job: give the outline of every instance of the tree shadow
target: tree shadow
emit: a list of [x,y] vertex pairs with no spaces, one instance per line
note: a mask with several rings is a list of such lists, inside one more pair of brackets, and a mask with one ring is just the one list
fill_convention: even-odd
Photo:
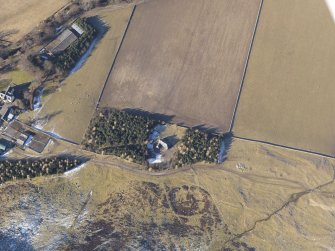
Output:
[[59,87],[60,86],[49,86],[51,87],[43,88],[42,96],[45,97],[58,91]]
[[[192,129],[197,129],[206,133],[211,137],[217,135],[221,137],[222,141],[220,151],[218,154],[218,162],[223,163],[227,158],[231,148],[234,138],[233,132],[228,132],[224,133],[221,129],[213,127],[209,127],[204,124],[198,125],[194,127],[189,127],[182,123],[176,123],[172,121],[175,116],[171,116],[163,114],[157,113],[153,113],[139,109],[127,108],[122,110],[128,113],[140,116],[148,117],[155,120],[160,121],[164,121],[164,122]],[[179,140],[176,135],[172,135],[162,139],[166,143],[167,143],[169,148],[172,148]],[[163,165],[156,165],[161,168]]]
[[12,44],[14,42],[10,41],[11,36],[18,33],[20,31],[17,29],[7,29],[9,30],[4,30],[0,31],[0,48],[8,46]]
[[[0,74],[4,74],[11,71],[16,69],[18,64],[18,60],[13,60],[15,61],[4,63],[5,64],[0,64]],[[0,50],[0,58],[1,58],[5,59],[2,57],[2,53]]]
[[211,134],[223,134],[222,130],[218,128],[214,127],[208,127],[210,126],[203,124],[199,124],[201,125],[194,126],[189,128],[197,129],[204,132]]
[[98,15],[93,16],[89,17],[86,20],[89,24],[93,26],[98,32],[97,36],[105,34],[110,28]]
[[173,135],[166,137],[161,140],[167,144],[169,149],[171,148],[179,142],[179,140],[176,135]]
[[62,113],[64,111],[59,111],[61,110],[54,112],[46,115],[42,117],[40,117],[34,118],[27,122],[28,125],[31,126],[36,126],[41,123],[46,123],[53,119],[56,116]]
[[20,99],[23,99],[24,97],[24,92],[28,91],[29,89],[30,84],[31,86],[31,82],[24,82],[26,83],[18,84],[19,85],[14,85],[14,96]]
[[[16,146],[14,143],[6,139],[2,138],[0,138],[0,144],[4,146],[5,146],[6,149],[4,151],[0,151],[0,157],[1,155],[2,156]],[[1,157],[0,158],[1,160]]]
[[2,58],[4,60],[16,54],[20,49],[20,47],[19,46],[15,46],[11,40],[11,36],[14,34],[18,33],[18,30],[16,29],[12,29],[10,30],[4,30],[0,31],[0,58]]
[[110,28],[100,17],[96,15],[97,16],[91,16],[86,19],[87,23],[91,25],[97,32],[94,39],[92,40],[91,44],[87,50],[78,60],[72,69],[69,71],[69,75],[70,75],[82,68],[91,56],[97,45],[98,45],[105,34]]
[[121,111],[124,111],[130,114],[140,116],[147,117],[154,120],[161,121],[167,123],[173,123],[173,118],[176,116],[172,115],[167,115],[158,113],[154,113],[140,109],[128,108],[126,108]]
[[232,132],[228,132],[228,133],[223,134],[222,139],[222,143],[223,145],[220,150],[218,160],[219,163],[223,163],[226,160],[231,149],[232,144],[234,140],[234,136]]

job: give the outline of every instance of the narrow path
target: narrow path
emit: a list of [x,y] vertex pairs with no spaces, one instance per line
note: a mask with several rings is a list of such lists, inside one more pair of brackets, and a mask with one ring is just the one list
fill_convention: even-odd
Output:
[[72,230],[75,226],[78,221],[78,220],[80,216],[87,206],[87,205],[89,202],[91,198],[93,193],[92,190],[87,194],[87,195],[86,199],[81,207],[72,224],[70,228]]
[[331,180],[325,183],[315,187],[296,193],[291,194],[287,201],[281,206],[266,217],[258,220],[254,222],[254,224],[248,229],[240,233],[235,235],[224,243],[224,246],[237,240],[243,237],[254,230],[259,224],[269,221],[272,217],[276,215],[286,208],[291,204],[296,202],[302,197],[311,193],[319,190],[325,187],[334,183],[335,179],[335,169],[333,166],[333,176]]
[[296,148],[284,145],[273,143],[266,141],[259,140],[242,137],[234,135],[233,138],[234,138],[246,141],[258,143],[264,144],[277,147],[283,148],[300,152],[310,154],[316,155],[333,159],[335,159],[335,157],[330,155],[325,154],[318,152],[311,151],[298,148]]

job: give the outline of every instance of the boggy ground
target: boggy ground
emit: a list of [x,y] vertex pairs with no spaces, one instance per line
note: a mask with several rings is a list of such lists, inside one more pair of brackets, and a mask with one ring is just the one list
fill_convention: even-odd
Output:
[[133,169],[127,170],[121,166],[129,164],[123,162],[110,164],[94,159],[81,168],[61,176],[43,177],[34,180],[8,183],[0,187],[0,199],[1,203],[0,216],[0,243],[3,247],[8,243],[23,247],[47,250],[116,250],[125,249],[168,250],[172,248],[191,250],[308,250],[323,250],[334,246],[333,232],[335,200],[333,179],[335,161],[327,158],[239,140],[234,140],[228,158],[223,165],[195,165],[184,169],[151,174]]

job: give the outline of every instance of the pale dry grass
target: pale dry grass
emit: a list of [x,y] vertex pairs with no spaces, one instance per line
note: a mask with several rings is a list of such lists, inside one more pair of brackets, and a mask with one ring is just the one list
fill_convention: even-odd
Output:
[[9,0],[11,1],[2,0],[0,10],[0,30],[17,30],[18,32],[11,36],[11,41],[16,41],[28,33],[42,21],[50,16],[65,5],[71,1],[69,0],[56,0],[58,1],[50,0]]
[[43,101],[43,107],[37,116],[33,113],[29,116],[44,117],[55,113],[59,114],[55,116],[44,126],[45,130],[54,132],[62,137],[78,143],[80,143],[93,114],[95,110],[99,97],[108,74],[115,57],[120,44],[129,19],[132,12],[133,7],[120,8],[116,10],[112,7],[105,7],[107,8],[94,10],[88,13],[87,16],[99,16],[109,28],[109,29],[98,43],[92,53],[79,71],[76,72],[65,80],[59,91],[46,97]]
[[23,70],[19,69],[17,69],[2,75],[4,76],[1,76],[5,79],[10,79],[13,83],[18,84],[20,84],[30,82],[34,80],[33,76],[32,76],[27,72]]
[[335,26],[331,15],[324,1],[304,0],[297,0],[293,1],[287,0],[280,1],[272,0],[265,0],[248,68],[235,123],[233,130],[239,136],[266,141],[335,156],[335,126],[334,111],[335,101],[334,97],[335,89],[334,81],[335,77]]
[[[327,182],[332,179],[334,160],[275,147],[238,140],[234,140],[228,160],[222,165],[195,165],[193,169],[165,176],[151,176],[119,168],[117,164],[107,165],[90,162],[84,167],[70,175],[48,177],[33,179],[32,184],[37,185],[43,193],[30,192],[23,186],[25,193],[18,193],[18,186],[13,190],[3,190],[11,201],[3,205],[1,211],[1,227],[6,227],[12,222],[16,222],[24,212],[21,208],[10,208],[26,197],[26,192],[33,196],[40,196],[35,203],[42,209],[38,212],[34,213],[29,217],[37,217],[46,214],[50,208],[67,216],[74,221],[74,215],[79,212],[73,210],[73,205],[82,204],[87,195],[92,190],[92,195],[86,208],[81,217],[94,217],[98,205],[107,201],[113,195],[119,194],[124,195],[133,191],[133,186],[142,182],[151,182],[163,187],[172,187],[186,185],[193,185],[201,187],[207,191],[220,212],[220,216],[231,232],[236,234],[244,231],[252,227],[255,221],[265,218],[270,215],[288,201],[292,193],[300,192]],[[335,197],[330,195],[334,185],[304,196],[275,215],[268,221],[258,224],[255,229],[242,239],[251,247],[262,250],[311,250],[322,250],[321,246],[330,247],[335,245],[332,235],[333,217],[333,210],[335,206]],[[37,230],[40,233],[33,237],[35,245],[40,245],[50,238],[62,233],[72,233],[77,230],[62,225],[64,221],[58,219],[58,214],[46,218]],[[117,215],[131,214],[132,219],[142,222],[148,222],[154,217],[155,222],[166,222],[171,215],[169,211],[159,209],[157,214],[152,215],[152,208],[131,208],[127,206],[131,201],[124,200],[122,210]],[[210,250],[218,250],[224,246],[223,241],[228,239],[225,230],[216,229],[214,234],[215,238],[209,247]],[[104,220],[111,221],[116,225],[125,223],[116,221],[115,216],[106,211],[103,215]],[[181,236],[178,244],[187,244],[187,239]],[[9,208],[17,213],[11,215],[5,210]],[[143,197],[138,203],[147,203]],[[50,231],[42,231],[47,228],[53,229]],[[7,198],[3,192],[1,198]],[[153,234],[153,238],[159,237]]]

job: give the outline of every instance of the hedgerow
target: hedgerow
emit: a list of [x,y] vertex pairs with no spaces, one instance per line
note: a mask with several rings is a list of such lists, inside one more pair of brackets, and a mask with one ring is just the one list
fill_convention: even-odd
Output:
[[0,160],[0,184],[10,180],[24,179],[29,178],[33,178],[38,176],[42,176],[54,174],[59,174],[72,169],[83,163],[80,159],[63,157],[51,157],[53,158],[37,159],[26,159],[20,160],[12,159]]

